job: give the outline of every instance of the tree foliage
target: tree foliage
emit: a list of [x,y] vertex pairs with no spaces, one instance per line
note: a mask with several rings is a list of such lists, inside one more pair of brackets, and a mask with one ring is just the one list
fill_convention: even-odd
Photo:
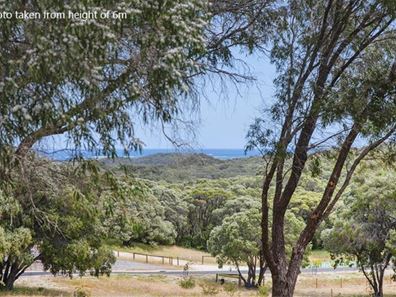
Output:
[[[303,259],[304,252],[313,238],[322,221],[328,216],[347,187],[359,163],[370,153],[383,143],[389,141],[395,133],[396,102],[395,97],[396,66],[394,47],[394,6],[388,1],[294,1],[288,1],[279,10],[279,16],[275,25],[270,46],[272,63],[276,66],[278,74],[274,82],[276,89],[276,101],[268,112],[252,124],[248,137],[248,148],[257,147],[271,157],[265,165],[264,180],[262,188],[262,232],[263,252],[273,276],[273,296],[292,296]],[[295,244],[290,258],[286,253],[285,232],[285,219],[290,205],[295,195],[310,154],[324,147],[333,147],[333,165],[319,200],[307,216],[306,225]],[[352,148],[363,138],[366,144],[356,155]],[[320,174],[320,163],[312,163],[310,170],[315,175]],[[275,184],[275,191],[270,191]]]
[[104,225],[113,239],[117,239],[125,245],[129,245],[135,242],[139,242],[151,244],[174,244],[177,235],[176,226],[180,223],[177,217],[172,219],[171,214],[176,211],[167,205],[167,207],[163,206],[162,202],[166,205],[165,196],[154,196],[153,191],[149,188],[141,181],[133,179],[123,178],[117,180],[117,191],[107,191],[104,195],[108,197],[104,201],[111,200],[111,212],[103,217]]
[[333,228],[325,230],[321,233],[324,240],[324,246],[337,257],[336,264],[343,262],[352,261],[356,260],[357,265],[363,272],[374,292],[374,296],[383,296],[383,286],[384,274],[386,270],[396,258],[396,197],[395,178],[394,174],[388,173],[384,173],[374,176],[366,172],[363,176],[359,177],[357,182],[354,186],[349,195],[345,200],[345,206],[339,209],[338,214],[339,219],[335,221]]
[[14,18],[2,21],[0,27],[1,48],[0,89],[1,98],[0,119],[0,148],[19,146],[19,152],[28,150],[38,141],[45,137],[65,133],[75,150],[82,146],[94,150],[99,146],[108,155],[114,154],[114,137],[128,148],[135,148],[142,144],[135,137],[133,129],[138,113],[141,120],[147,121],[151,118],[168,121],[176,114],[179,107],[179,95],[186,94],[191,84],[191,77],[200,69],[195,59],[204,52],[203,30],[207,19],[205,1],[137,1],[133,0],[121,1],[115,5],[106,1],[56,1],[29,1],[1,2],[1,11],[18,11],[22,8],[27,11],[87,12],[95,10],[98,14],[111,10],[127,13],[127,19],[94,19],[87,21],[77,18],[66,18],[58,21],[50,19],[27,20]]
[[97,207],[98,198],[98,189],[95,184],[81,169],[52,163],[30,155],[27,161],[30,165],[17,167],[12,171],[12,184],[8,183],[0,191],[0,240],[1,244],[0,263],[1,285],[8,289],[12,289],[14,283],[34,261],[42,261],[45,270],[49,270],[54,274],[65,274],[70,276],[74,273],[78,272],[82,275],[89,271],[94,275],[109,274],[115,260],[111,250],[107,249],[103,244],[106,237],[101,221],[103,209]]
[[[260,257],[261,244],[260,241],[260,231],[257,227],[260,221],[260,213],[256,208],[249,211],[236,213],[224,219],[221,225],[214,228],[211,232],[208,242],[208,249],[211,254],[216,257],[220,267],[229,262],[236,265],[239,274],[246,287],[259,286],[262,284],[265,267],[259,266],[264,263]],[[248,265],[248,275],[246,279],[240,271],[240,264]],[[260,270],[260,276],[256,277],[256,269]]]

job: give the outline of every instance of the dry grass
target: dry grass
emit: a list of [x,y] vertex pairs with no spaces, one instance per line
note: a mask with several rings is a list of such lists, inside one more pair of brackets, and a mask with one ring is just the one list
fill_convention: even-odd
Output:
[[[208,253],[195,249],[182,247],[174,245],[170,246],[153,246],[142,244],[136,244],[135,246],[129,247],[125,247],[113,246],[113,250],[134,253],[132,252],[138,253],[154,255],[177,258],[184,259],[197,264],[202,264],[202,256],[204,256],[204,264],[216,264],[216,259]],[[309,259],[312,264],[320,264],[326,262],[330,262],[331,260],[329,252],[322,250],[315,250],[310,253]],[[151,260],[158,263],[162,260],[158,258],[157,259],[153,258]]]
[[[116,275],[110,277],[99,278],[88,277],[71,279],[58,277],[57,278],[49,277],[44,277],[49,286],[58,286],[64,289],[65,294],[70,294],[65,296],[69,296],[78,289],[87,293],[93,297],[109,296],[114,297],[175,297],[204,296],[202,286],[214,286],[219,292],[215,295],[219,297],[234,296],[248,297],[251,296],[257,296],[256,290],[248,290],[241,288],[233,295],[224,291],[222,285],[214,283],[214,277],[209,279],[195,277],[196,285],[193,289],[182,289],[179,284],[181,278],[171,276],[167,277],[163,276],[138,276]],[[25,277],[24,286],[29,279]],[[10,295],[2,295],[5,296],[12,296]]]
[[[369,296],[370,292],[370,288],[368,285],[366,280],[361,273],[341,273],[337,274],[333,273],[321,273],[316,275],[309,275],[305,274],[300,276],[296,288],[296,296],[354,296],[356,297],[361,296]],[[392,282],[389,275],[384,279],[384,293],[389,294],[385,296],[392,296],[396,297],[396,295],[389,295],[396,292],[396,282]]]
[[[89,277],[70,279],[61,277],[25,277],[17,286],[21,288],[18,294],[0,294],[2,296],[72,296],[75,291],[79,289],[87,293],[92,297],[101,296],[122,297],[126,296],[137,297],[172,297],[205,296],[202,286],[214,286],[218,292],[215,296],[221,297],[230,296],[247,297],[254,296],[258,296],[256,290],[247,290],[241,287],[235,292],[230,293],[225,291],[223,286],[214,282],[215,275],[201,277],[195,276],[193,277],[196,283],[195,287],[191,289],[185,289],[181,288],[179,283],[182,278],[173,276],[140,276],[114,275],[108,278],[106,277],[97,278]],[[368,296],[370,292],[363,277],[358,273],[348,273],[338,274],[326,273],[328,274],[309,275],[305,274],[300,276],[296,289],[295,297],[349,296],[348,297]],[[396,297],[396,295],[388,295],[396,292],[396,282],[391,283],[388,275],[385,281],[385,293],[390,297]],[[226,279],[226,283],[234,281]],[[28,292],[32,295],[30,295],[23,292]],[[270,285],[270,280],[266,282]],[[40,287],[46,289],[38,289]]]
[[71,293],[66,291],[55,289],[39,287],[29,287],[19,286],[21,287],[17,287],[12,291],[0,291],[0,296],[26,296],[35,297],[42,296],[61,297],[66,297],[71,296]]
[[194,263],[198,264],[202,263],[202,256],[204,256],[204,263],[209,264],[216,264],[216,260],[208,253],[193,249],[186,248],[173,245],[174,246],[153,246],[138,244],[132,247],[113,247],[113,249],[117,251],[117,250],[125,252],[131,252],[162,256],[184,259]]
[[309,256],[309,260],[311,264],[319,264],[326,262],[331,262],[331,260],[330,253],[324,250],[312,250]]

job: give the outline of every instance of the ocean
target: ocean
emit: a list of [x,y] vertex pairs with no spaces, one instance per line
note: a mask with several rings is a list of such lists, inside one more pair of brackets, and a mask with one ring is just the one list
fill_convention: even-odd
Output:
[[[199,153],[205,154],[212,157],[223,160],[237,158],[242,158],[254,156],[258,156],[261,154],[257,151],[250,151],[246,153],[243,149],[184,149],[180,150],[172,149],[151,149],[147,148],[142,150],[142,152],[131,151],[129,154],[129,158],[135,158],[153,155],[155,154],[178,153],[184,154]],[[62,161],[68,160],[73,157],[73,153],[69,150],[63,150],[52,151],[40,152],[50,158],[55,160]],[[86,151],[81,152],[82,157],[87,159],[104,158],[103,156]],[[117,157],[127,157],[122,150],[117,150]]]

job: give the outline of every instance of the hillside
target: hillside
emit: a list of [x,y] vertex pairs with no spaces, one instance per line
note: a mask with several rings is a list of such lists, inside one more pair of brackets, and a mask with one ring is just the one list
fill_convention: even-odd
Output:
[[101,159],[101,163],[105,168],[126,171],[127,173],[138,177],[156,181],[161,180],[169,182],[174,182],[189,181],[199,179],[210,179],[227,178],[239,176],[251,176],[255,175],[259,172],[262,161],[260,157],[253,157],[223,160],[217,159],[204,154],[195,154],[173,153],[166,154],[162,153],[138,158],[118,158],[114,160]]

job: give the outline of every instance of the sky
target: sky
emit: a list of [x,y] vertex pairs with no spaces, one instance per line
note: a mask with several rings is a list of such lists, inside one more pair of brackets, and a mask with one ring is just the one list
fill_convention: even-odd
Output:
[[[195,136],[193,140],[189,142],[193,148],[200,149],[216,148],[227,149],[243,149],[246,143],[245,138],[249,125],[253,122],[254,118],[260,115],[260,110],[271,105],[274,88],[272,82],[275,76],[275,67],[269,63],[268,58],[252,55],[248,56],[244,55],[239,57],[246,61],[251,73],[257,79],[252,83],[238,85],[238,91],[231,82],[226,83],[228,93],[224,93],[219,82],[211,83],[215,86],[207,86],[204,91],[205,96],[200,99],[200,109],[198,117],[199,121],[195,121],[194,126],[194,132]],[[145,148],[172,148],[172,144],[165,138],[159,128],[154,126],[152,127],[137,127],[136,132],[139,137],[145,144]]]
[[[244,149],[246,142],[245,136],[246,136],[249,126],[265,107],[270,107],[273,101],[272,97],[274,92],[273,81],[275,77],[275,67],[269,63],[268,58],[263,56],[241,54],[237,53],[237,58],[241,59],[246,62],[250,75],[256,79],[251,83],[238,84],[238,90],[231,81],[226,80],[225,87],[217,80],[210,79],[203,91],[204,96],[200,96],[200,110],[193,115],[194,122],[193,129],[195,133],[180,133],[181,137],[180,141],[188,145],[180,147],[194,150],[209,149]],[[176,148],[164,135],[159,125],[153,124],[149,126],[137,123],[134,124],[135,136],[141,140],[144,144],[143,149],[174,149]],[[42,143],[43,150],[56,150],[66,148],[66,138],[63,136],[54,137]],[[173,136],[171,132],[168,129],[168,135]]]

